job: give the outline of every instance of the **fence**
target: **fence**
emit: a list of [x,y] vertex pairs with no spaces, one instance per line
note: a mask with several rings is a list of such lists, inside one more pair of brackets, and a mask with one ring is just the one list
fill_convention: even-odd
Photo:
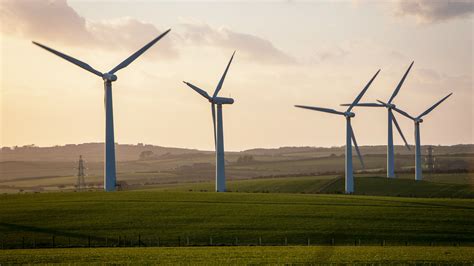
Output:
[[7,249],[58,248],[97,247],[181,247],[186,246],[190,247],[195,246],[293,246],[474,246],[474,242],[456,241],[436,241],[412,240],[408,241],[375,239],[352,239],[320,238],[286,237],[279,239],[272,238],[268,239],[261,237],[221,237],[210,236],[207,238],[199,237],[181,236],[162,238],[158,236],[143,236],[139,234],[134,236],[97,237],[89,236],[74,237],[58,236],[52,235],[48,237],[24,237],[17,239],[0,239],[0,249]]

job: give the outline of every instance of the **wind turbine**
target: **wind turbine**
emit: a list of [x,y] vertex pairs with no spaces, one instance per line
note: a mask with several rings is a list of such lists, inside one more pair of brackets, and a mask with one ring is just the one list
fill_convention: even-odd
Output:
[[[355,106],[368,107],[384,107],[387,109],[388,117],[388,132],[387,155],[387,178],[395,178],[394,161],[394,156],[393,133],[393,123],[394,123],[408,150],[411,150],[394,115],[393,114],[392,109],[396,107],[396,105],[392,103],[395,97],[398,93],[412,67],[414,62],[412,62],[400,81],[389,99],[387,105],[379,103],[359,103]],[[351,104],[343,104],[340,106],[348,106]]]
[[[224,153],[223,125],[222,108],[222,104],[233,104],[234,102],[233,98],[217,97],[217,96],[222,87],[225,78],[235,53],[235,50],[222,76],[212,96],[212,97],[205,91],[194,85],[185,81],[183,81],[185,84],[208,100],[211,104],[212,117],[213,123],[214,136],[216,155],[216,192],[225,192],[226,190],[225,166]],[[217,123],[216,120],[216,114],[215,105],[217,105]]]
[[352,108],[357,105],[369,87],[380,71],[379,69],[372,78],[367,84],[364,88],[355,99],[345,112],[335,111],[337,110],[332,109],[317,107],[297,105],[295,107],[318,111],[323,112],[345,116],[346,120],[346,136],[345,159],[345,193],[353,193],[354,191],[353,171],[352,154],[352,140],[354,143],[354,145],[362,166],[364,169],[365,167],[353,130],[351,124],[351,118],[355,117],[355,113],[351,112]]
[[[445,100],[453,94],[450,93],[418,116],[414,117],[410,115],[406,112],[396,107],[392,107],[392,109],[406,117],[414,121],[415,127],[415,146],[416,144],[415,153],[415,180],[422,180],[422,176],[421,153],[420,130],[420,125],[423,121],[422,117],[428,114],[440,104]],[[385,106],[390,105],[379,100],[376,100]]]
[[102,78],[104,82],[104,92],[105,118],[105,154],[104,177],[104,191],[114,191],[116,184],[115,148],[114,137],[113,115],[112,94],[112,82],[117,80],[116,72],[121,69],[126,67],[167,34],[172,29],[169,29],[154,39],[108,72],[103,73],[95,69],[88,64],[58,51],[41,44],[33,41],[34,44],[68,61]]

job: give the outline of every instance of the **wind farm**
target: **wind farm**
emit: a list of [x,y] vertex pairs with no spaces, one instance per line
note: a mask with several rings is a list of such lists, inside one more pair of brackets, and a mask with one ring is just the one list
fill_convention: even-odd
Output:
[[[1,132],[0,141],[0,264],[139,264],[308,265],[331,264],[470,265],[474,263],[474,163],[473,114],[469,110],[473,103],[472,40],[473,4],[468,1],[433,2],[427,1],[360,2],[222,2],[155,2],[25,1],[1,0],[0,59]],[[82,68],[85,72],[55,62],[57,57]],[[134,52],[117,65],[116,59]],[[101,78],[91,80],[89,72]]]

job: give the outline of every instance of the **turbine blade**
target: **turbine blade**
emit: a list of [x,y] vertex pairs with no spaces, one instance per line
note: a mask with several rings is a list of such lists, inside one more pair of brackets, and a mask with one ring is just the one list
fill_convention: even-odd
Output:
[[211,100],[211,98],[208,94],[207,92],[192,84],[185,81],[182,82],[184,83],[195,91],[197,92],[204,97],[209,100]]
[[[367,107],[384,107],[384,105],[379,103],[359,103],[354,106]],[[351,106],[351,104],[340,104],[340,106]]]
[[[213,124],[214,138],[215,148],[217,148],[216,131],[216,126],[215,109],[215,104],[213,103],[211,103],[212,114]],[[217,153],[217,150],[216,151]]]
[[141,55],[169,32],[172,29],[169,29],[154,39],[139,50],[126,59],[110,71],[108,72],[111,74],[113,74],[119,70],[126,67],[131,63],[137,58]]
[[399,109],[395,107],[392,108],[392,109],[404,116],[412,120],[416,120],[415,118],[404,111]]
[[329,113],[341,115],[345,115],[345,113],[344,112],[340,112],[333,109],[317,107],[305,106],[299,105],[295,105],[295,107],[307,109],[312,110],[324,112]]
[[56,55],[80,67],[100,77],[104,76],[101,72],[95,69],[88,64],[84,62],[67,55],[39,43],[33,41],[32,43]]
[[388,102],[389,103],[391,103],[395,97],[398,93],[406,78],[414,63],[414,61],[412,61],[412,62],[402,78],[394,91]]
[[378,102],[384,106],[387,107],[388,105],[388,104],[380,100],[377,100],[377,102]]
[[[416,119],[404,111],[395,107],[392,107],[392,109],[406,117],[410,119],[414,120]],[[388,104],[380,100],[376,100],[380,103],[387,107],[389,106]]]
[[435,104],[424,112],[417,117],[418,119],[428,114],[440,104],[454,93],[450,93]]
[[220,90],[221,90],[225,78],[231,63],[235,54],[235,51],[234,51],[228,64],[218,84],[212,97],[213,98],[215,98]]
[[392,112],[392,119],[398,131],[404,142],[406,147],[407,147],[408,150],[411,150],[408,143],[407,144],[406,138],[405,138],[400,126],[399,125],[397,121],[395,116],[394,116]]
[[366,169],[365,168],[365,165],[361,154],[356,140],[355,135],[353,130],[352,125],[350,126],[351,132],[351,136],[352,140],[354,143],[355,148],[359,159],[362,166],[362,168]]
[[370,86],[373,81],[379,73],[380,72],[380,68],[376,73],[364,88],[359,94],[354,101],[349,107],[347,110],[347,112],[350,112],[354,106],[358,104],[358,103],[365,93]]

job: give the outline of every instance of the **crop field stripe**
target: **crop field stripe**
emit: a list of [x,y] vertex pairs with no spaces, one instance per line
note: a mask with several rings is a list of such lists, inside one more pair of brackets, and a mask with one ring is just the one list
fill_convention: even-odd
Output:
[[175,264],[191,263],[196,264],[289,264],[328,263],[381,263],[400,264],[415,263],[419,264],[432,263],[469,264],[474,263],[474,248],[470,247],[375,247],[368,246],[348,247],[314,246],[309,247],[297,246],[272,247],[201,247],[163,248],[86,248],[64,249],[14,250],[0,250],[0,264],[29,264],[46,263],[101,264],[105,261],[114,264],[132,263]]

